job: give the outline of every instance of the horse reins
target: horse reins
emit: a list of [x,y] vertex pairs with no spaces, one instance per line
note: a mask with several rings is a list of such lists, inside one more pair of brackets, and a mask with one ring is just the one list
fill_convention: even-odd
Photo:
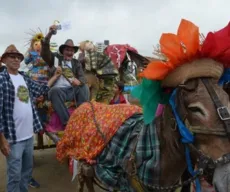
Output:
[[203,78],[201,79],[207,90],[215,106],[219,117],[223,122],[225,126],[224,127],[227,134],[227,136],[230,142],[230,115],[228,111],[227,107],[222,104],[218,96],[207,78]]
[[[209,129],[202,130],[201,128],[188,125],[188,129],[189,127],[191,131],[195,133],[210,134],[214,135],[225,136],[227,135],[229,142],[230,140],[230,115],[228,111],[228,108],[222,104],[218,96],[213,88],[210,83],[209,79],[207,78],[201,78],[201,80],[206,88],[214,104],[217,111],[217,113],[219,117],[224,124],[224,129],[221,130]],[[203,159],[206,159],[207,167],[206,167],[209,171],[213,172],[217,165],[223,165],[230,162],[230,153],[225,154],[216,160],[214,160],[210,157],[206,155],[201,151],[196,148],[193,144],[187,144],[193,153],[194,152],[199,157],[198,162]]]
[[[176,184],[168,187],[152,186],[146,186],[150,189],[160,190],[165,191],[163,190],[169,191],[186,185],[192,182],[197,178],[204,174],[204,171],[211,171],[215,169],[217,165],[223,165],[230,162],[230,153],[225,154],[216,160],[214,160],[210,157],[206,155],[195,147],[194,144],[187,144],[193,153],[194,153],[199,157],[198,162],[197,170],[198,170],[195,175],[191,177],[187,180],[180,184]],[[227,135],[227,136],[230,142],[230,115],[228,111],[227,107],[222,104],[218,96],[207,78],[203,78],[201,79],[209,94],[216,108],[219,117],[223,122],[224,123],[224,127],[223,131],[219,131],[211,130],[211,133],[208,129],[204,134],[222,135]],[[204,133],[201,129],[196,129],[198,134],[200,130],[200,132]],[[225,133],[222,132],[225,130]]]

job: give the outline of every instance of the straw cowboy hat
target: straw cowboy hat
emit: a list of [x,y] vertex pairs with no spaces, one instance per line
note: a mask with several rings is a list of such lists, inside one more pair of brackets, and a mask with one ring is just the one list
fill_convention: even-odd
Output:
[[68,47],[73,48],[74,48],[74,52],[76,53],[78,51],[79,47],[74,45],[73,40],[71,39],[67,39],[69,40],[65,40],[67,41],[59,47],[59,51],[62,55],[63,53],[64,48]]
[[1,57],[1,61],[3,61],[6,56],[10,54],[12,54],[20,56],[22,62],[24,58],[24,55],[18,51],[16,47],[14,47],[16,46],[12,44],[8,46],[5,51]]

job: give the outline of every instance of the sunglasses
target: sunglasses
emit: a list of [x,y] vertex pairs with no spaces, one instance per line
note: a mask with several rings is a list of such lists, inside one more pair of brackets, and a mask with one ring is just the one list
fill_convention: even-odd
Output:
[[22,60],[22,57],[20,55],[12,54],[13,55],[8,55],[8,57],[12,58],[10,59],[15,59]]

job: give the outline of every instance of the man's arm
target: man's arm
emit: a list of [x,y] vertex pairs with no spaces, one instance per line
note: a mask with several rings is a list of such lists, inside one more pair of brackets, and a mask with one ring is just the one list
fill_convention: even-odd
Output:
[[41,56],[46,63],[51,67],[54,65],[54,56],[50,49],[50,42],[51,34],[48,33],[46,37],[42,40],[42,43]]
[[29,85],[29,88],[32,93],[33,98],[38,98],[39,96],[47,94],[49,90],[49,86],[45,84],[41,83],[39,83],[33,80],[28,78],[27,80]]
[[48,87],[52,87],[54,84],[58,79],[62,73],[62,70],[59,66],[54,73],[54,74],[49,80],[47,85]]
[[3,80],[1,76],[0,77],[0,135],[4,136],[3,135],[3,130],[4,132],[3,123],[3,115],[2,117],[3,113]]
[[48,77],[49,79],[52,78],[55,73],[56,69],[56,67],[54,66],[50,67],[49,66],[48,73]]
[[81,83],[82,84],[86,84],[87,80],[86,82],[86,78],[83,70],[82,67],[81,63],[79,61],[75,61],[78,62],[76,64],[76,68],[75,73],[76,77]]
[[47,84],[41,83],[39,83],[27,77],[27,80],[30,86],[30,89],[32,92],[33,97],[36,98],[42,95],[47,94],[51,86],[53,86],[53,85],[57,80],[60,76],[62,72],[59,71],[61,70],[56,70],[54,74],[50,79]]
[[3,120],[3,115],[2,117],[3,113],[3,79],[4,78],[0,77],[0,150],[4,156],[5,154],[6,158],[10,153],[10,148],[9,144],[4,135]]
[[50,40],[54,31],[55,29],[56,31],[56,27],[57,26],[54,25],[50,26],[49,31],[45,38],[42,41],[42,45],[41,56],[46,63],[51,67],[54,65],[54,56],[50,49]]

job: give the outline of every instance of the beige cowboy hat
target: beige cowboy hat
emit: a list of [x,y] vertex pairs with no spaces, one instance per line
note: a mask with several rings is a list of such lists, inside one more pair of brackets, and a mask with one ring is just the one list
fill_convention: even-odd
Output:
[[24,55],[18,51],[16,47],[14,47],[16,46],[12,44],[8,46],[5,51],[2,55],[1,57],[1,61],[3,61],[5,57],[9,55],[10,54],[12,54],[20,56],[21,59],[19,60],[23,61],[24,57]]
[[187,80],[200,77],[210,77],[215,79],[219,79],[223,73],[224,69],[223,65],[220,63],[212,59],[205,58],[203,59],[195,60],[191,62],[186,63],[178,67],[173,71],[166,76],[161,85],[164,87],[176,87],[180,84],[184,84]]
[[59,51],[62,55],[63,53],[63,51],[65,47],[69,47],[74,48],[74,52],[76,53],[78,51],[79,47],[74,45],[73,40],[71,39],[67,39],[66,42],[59,47]]

